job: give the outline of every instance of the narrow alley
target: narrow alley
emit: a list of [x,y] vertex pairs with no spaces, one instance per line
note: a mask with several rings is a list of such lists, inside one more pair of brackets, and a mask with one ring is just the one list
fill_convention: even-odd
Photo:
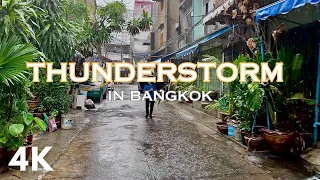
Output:
[[[308,177],[302,169],[288,169],[285,165],[281,165],[267,160],[267,167],[264,167],[263,160],[255,156],[250,156],[245,153],[240,153],[235,148],[241,148],[220,135],[209,130],[205,127],[199,126],[193,123],[197,115],[191,112],[184,112],[184,110],[179,110],[166,102],[161,102],[155,105],[155,112],[153,120],[144,118],[144,102],[140,101],[131,101],[128,99],[124,101],[103,102],[98,112],[87,112],[85,116],[89,118],[90,122],[87,126],[74,140],[66,151],[53,166],[54,172],[48,174],[45,179],[125,179],[260,179],[260,180],[277,178],[290,179],[300,179]],[[136,90],[137,87],[133,85],[122,85],[116,88],[118,92],[124,90],[128,96],[130,90]]]

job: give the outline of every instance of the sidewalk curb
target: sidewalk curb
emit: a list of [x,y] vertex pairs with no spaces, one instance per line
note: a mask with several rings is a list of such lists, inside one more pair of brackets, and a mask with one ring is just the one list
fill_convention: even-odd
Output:
[[[208,126],[202,123],[201,124],[212,130],[221,136],[227,139],[232,141],[244,149],[247,149],[247,147],[234,139],[228,136],[221,133],[221,132],[214,128]],[[185,107],[188,108],[192,109],[192,110],[200,112],[210,116],[215,119],[219,119],[203,111],[201,111],[192,107],[188,104],[185,102],[180,103]],[[166,101],[164,102],[174,107],[175,108],[177,108],[177,106],[169,102]]]
[[[233,142],[234,143],[245,150],[246,150],[247,153],[253,153],[251,154],[258,153],[267,153],[271,152],[271,150],[267,151],[252,151],[248,150],[248,147],[239,142],[232,138],[224,134],[223,134],[216,129],[206,125],[206,124],[200,122],[196,122],[210,129],[218,134],[222,137]],[[304,167],[305,166],[311,172],[315,174],[320,173],[320,167],[313,164],[307,161],[300,156],[301,159]],[[212,117],[213,118],[217,119],[217,118],[208,113],[204,111],[199,110],[194,108],[189,104],[185,102],[179,102],[185,109],[189,109],[195,111],[206,114],[207,115]],[[178,109],[179,106],[167,101],[165,101],[165,103],[172,106],[173,108]],[[239,152],[237,153],[244,154],[240,152]]]
[[[59,154],[58,153],[56,157],[50,164],[50,166],[53,167],[53,166],[59,159],[68,149],[71,145],[71,144],[73,141],[79,134],[80,133],[84,130],[85,127],[86,129],[86,125],[90,123],[90,119],[89,121],[87,121],[81,125],[81,126],[71,139],[66,143],[67,145]],[[38,176],[38,180],[41,180],[47,176],[50,172],[51,171],[47,171],[45,172],[44,173],[44,174]]]

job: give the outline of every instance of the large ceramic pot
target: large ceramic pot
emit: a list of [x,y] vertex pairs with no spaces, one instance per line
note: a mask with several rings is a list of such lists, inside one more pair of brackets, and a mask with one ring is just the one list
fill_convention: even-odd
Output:
[[264,140],[262,136],[252,136],[248,134],[247,133],[244,137],[245,141],[245,143],[248,147],[248,149],[255,150],[261,150],[263,146],[264,142]]
[[228,124],[225,122],[218,122],[220,123],[216,123],[217,128],[219,131],[220,132],[223,134],[226,134],[227,136],[228,132]]
[[262,128],[263,134],[263,136],[268,146],[275,152],[290,152],[290,151],[294,145],[295,141],[296,136],[297,138],[297,133],[293,132],[280,132],[272,130],[269,130],[265,128],[263,130]]

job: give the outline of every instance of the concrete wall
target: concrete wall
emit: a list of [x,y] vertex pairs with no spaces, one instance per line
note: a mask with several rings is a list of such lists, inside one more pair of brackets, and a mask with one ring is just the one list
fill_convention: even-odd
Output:
[[[193,0],[193,26],[195,26],[193,30],[193,34],[192,36],[194,41],[204,36],[204,26],[202,22],[202,17],[204,14],[204,9],[203,0],[199,1],[200,0]],[[200,23],[197,25],[196,25],[199,21]]]
[[167,0],[168,5],[167,8],[168,6],[167,12],[168,10],[167,17],[167,36],[166,40],[168,44],[167,45],[167,54],[173,53],[174,51],[178,50],[178,39],[179,33],[177,32],[175,27],[176,25],[179,21],[179,8],[180,4],[178,0]]
[[[167,14],[166,12],[167,0],[162,0],[164,4],[163,7],[162,11],[161,8],[161,2],[155,2],[153,5],[153,13],[152,17],[153,21],[153,27],[152,32],[154,32],[154,37],[155,35],[154,41],[150,43],[154,43],[154,47],[153,51],[159,51],[162,47],[160,41],[161,32],[163,32],[163,35],[164,39],[167,39],[167,25],[166,20]],[[163,26],[162,28],[158,27],[162,24],[163,24]]]

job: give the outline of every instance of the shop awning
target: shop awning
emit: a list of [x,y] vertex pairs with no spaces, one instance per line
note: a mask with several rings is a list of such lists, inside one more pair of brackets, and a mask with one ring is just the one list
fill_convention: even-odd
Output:
[[320,2],[320,0],[281,0],[261,8],[256,11],[255,23],[256,22],[258,22],[260,20],[265,20],[269,17],[272,16],[276,16],[279,14],[285,14],[292,10],[293,9],[301,7],[305,5],[306,4],[316,4]]
[[182,50],[182,51],[177,53],[176,55],[176,59],[177,58],[188,55],[189,54],[193,53],[198,49],[198,45],[200,44],[196,44],[186,49]]
[[152,62],[159,63],[161,62],[161,59],[158,59]]
[[189,54],[192,53],[199,51],[199,45],[200,45],[209,41],[216,38],[232,29],[233,28],[238,26],[239,25],[235,25],[232,27],[225,27],[217,31],[206,37],[202,40],[196,44],[188,48],[181,51],[176,54],[176,58],[178,58]]
[[222,28],[219,30],[208,36],[204,39],[202,41],[201,40],[199,44],[202,44],[207,42],[227,32],[235,27],[239,26],[237,25],[235,25],[231,27],[226,27]]
[[215,0],[213,7],[213,11],[206,16],[203,20],[203,24],[205,24],[212,19],[218,15],[221,14],[222,11],[229,9],[229,7],[230,7],[234,4],[234,0]]
[[167,61],[168,60],[174,56],[175,56],[177,52],[172,52],[174,53],[171,53],[167,55],[162,57],[161,60],[163,62]]

